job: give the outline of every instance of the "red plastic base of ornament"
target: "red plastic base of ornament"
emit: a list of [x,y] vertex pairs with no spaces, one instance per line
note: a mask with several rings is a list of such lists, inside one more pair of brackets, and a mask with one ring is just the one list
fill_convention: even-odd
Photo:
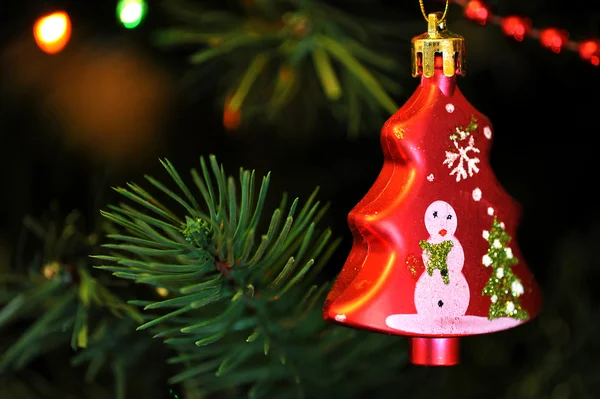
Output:
[[416,365],[429,366],[452,366],[459,363],[459,338],[436,338],[412,337],[410,340],[410,362]]

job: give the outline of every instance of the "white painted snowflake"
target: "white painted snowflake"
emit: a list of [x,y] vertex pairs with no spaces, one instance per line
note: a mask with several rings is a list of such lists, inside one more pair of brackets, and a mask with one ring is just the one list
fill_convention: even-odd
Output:
[[488,215],[493,216],[494,214],[494,209],[492,207],[488,207],[487,211]]
[[482,197],[482,193],[481,189],[477,188],[475,188],[472,193],[472,196],[475,201],[480,201]]
[[455,109],[454,105],[452,103],[448,103],[445,108],[448,113],[453,113]]
[[[470,152],[479,154],[480,150],[474,146],[474,137],[470,136],[467,147],[461,147],[457,140],[452,140],[457,152],[446,151],[446,158],[443,163],[448,165],[448,168],[454,168],[450,173],[451,176],[456,174],[456,180],[458,183],[461,179],[465,179],[468,177],[472,177],[474,173],[478,173],[479,169],[476,164],[481,161],[476,157],[470,157]],[[457,133],[461,133],[457,127]],[[466,163],[466,169],[464,168]]]
[[434,180],[434,176],[435,175],[431,174],[427,176],[427,180],[431,182],[435,181]]

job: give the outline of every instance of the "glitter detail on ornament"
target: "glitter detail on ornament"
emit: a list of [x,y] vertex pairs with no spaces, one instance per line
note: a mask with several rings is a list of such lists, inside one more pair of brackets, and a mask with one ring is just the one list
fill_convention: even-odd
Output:
[[488,215],[493,216],[494,214],[494,209],[492,207],[488,207],[487,211]]
[[431,174],[427,176],[427,180],[431,182],[435,181],[434,180],[434,176],[435,175]]
[[480,201],[482,197],[482,193],[481,189],[477,188],[475,188],[472,193],[472,196],[475,201]]
[[344,322],[346,320],[346,316],[342,314],[343,315],[337,315],[335,316],[335,320],[339,322]]
[[515,310],[515,307],[513,302],[510,301],[506,303],[506,313],[509,314],[513,314]]
[[511,285],[511,291],[513,295],[517,297],[523,294],[524,293],[524,289],[523,285],[519,282],[518,281],[514,281]]
[[487,139],[491,139],[492,137],[492,131],[490,127],[489,126],[485,126],[483,130],[484,135]]
[[423,268],[423,265],[420,258],[412,254],[409,254],[406,261],[407,268],[413,276],[417,276],[419,271]]
[[511,266],[518,264],[518,259],[513,256],[512,250],[508,251],[511,238],[501,225],[497,217],[494,217],[488,238],[489,246],[487,254],[483,258],[483,262],[484,266],[493,268],[492,275],[484,287],[482,294],[491,297],[491,305],[489,310],[488,319],[493,320],[507,316],[520,321],[527,320],[529,316],[528,312],[522,308],[517,298],[524,293],[524,288],[520,280],[512,271]]
[[397,139],[403,139],[404,137],[405,130],[402,128],[395,127],[393,130],[394,134]]
[[437,244],[429,243],[422,239],[419,244],[420,248],[424,250],[427,255],[426,269],[429,276],[433,276],[434,270],[440,270],[440,274],[445,285],[450,284],[450,280],[448,274],[447,258],[454,244],[450,239]]
[[452,103],[448,103],[445,107],[446,111],[449,113],[453,113],[455,109],[454,105]]

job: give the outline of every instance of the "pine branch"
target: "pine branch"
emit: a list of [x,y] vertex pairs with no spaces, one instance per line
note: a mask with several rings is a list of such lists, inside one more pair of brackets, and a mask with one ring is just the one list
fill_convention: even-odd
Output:
[[[129,302],[142,308],[149,319],[137,329],[149,330],[177,353],[168,363],[180,366],[182,371],[170,378],[170,383],[186,385],[189,399],[218,393],[261,398],[282,390],[297,398],[304,393],[321,391],[335,380],[341,382],[345,374],[352,373],[356,360],[367,353],[389,358],[388,349],[392,341],[382,335],[367,340],[358,349],[356,338],[362,334],[356,331],[327,325],[322,321],[320,305],[329,285],[315,285],[319,272],[340,241],[332,239],[330,229],[320,230],[317,226],[327,208],[317,200],[317,189],[303,204],[298,198],[290,202],[284,193],[278,207],[268,217],[265,207],[270,175],[263,176],[260,187],[255,187],[255,172],[241,169],[237,180],[227,174],[213,155],[207,161],[200,157],[200,170],[191,170],[191,179],[202,201],[198,200],[169,161],[161,161],[179,191],[173,191],[150,176],[145,177],[148,182],[181,208],[181,214],[175,213],[138,186],[130,184],[129,189],[115,188],[118,192],[139,206],[135,208],[123,204],[102,212],[105,217],[123,227],[123,232],[110,236],[112,242],[104,245],[113,252],[107,256],[94,256],[107,264],[96,267],[112,272],[116,276],[169,292],[164,300],[138,300]],[[364,392],[358,385],[346,383],[351,391]],[[339,370],[332,381],[331,370]]]
[[[73,212],[67,216],[62,224],[53,219],[46,223],[41,223],[29,217],[25,219],[25,226],[42,242],[43,254],[35,258],[26,270],[16,270],[11,274],[0,276],[0,280],[5,283],[0,289],[3,306],[0,310],[0,331],[7,335],[14,324],[27,324],[24,333],[6,340],[0,356],[0,375],[8,375],[22,371],[32,361],[58,348],[70,346],[76,353],[72,361],[73,366],[89,364],[86,381],[91,384],[96,376],[106,367],[110,368],[116,362],[135,362],[151,343],[151,339],[141,339],[137,336],[135,345],[130,342],[135,326],[144,320],[141,313],[133,306],[126,303],[108,285],[107,276],[103,273],[97,278],[90,273],[89,259],[86,255],[97,247],[97,236],[103,231],[94,231],[89,234],[83,233],[79,212]],[[121,395],[115,398],[124,399]]]
[[[246,123],[251,115],[266,115],[271,122],[289,124],[289,116],[285,111],[295,110],[293,118],[299,121],[311,120],[322,105],[333,107],[333,115],[347,121],[349,133],[356,135],[361,127],[361,114],[368,119],[382,120],[384,116],[393,114],[398,107],[389,94],[398,89],[396,84],[389,85],[390,77],[400,70],[395,60],[376,50],[375,45],[380,36],[359,19],[321,1],[272,0],[257,2],[245,2],[245,7],[237,12],[199,7],[186,0],[168,0],[163,3],[167,13],[175,22],[175,26],[156,32],[157,46],[168,48],[190,48],[195,51],[189,58],[192,70],[199,72],[195,78],[204,82],[221,80],[225,88],[224,125],[229,129],[236,129],[241,122]],[[205,64],[213,65],[244,66],[224,75],[220,67],[208,69]],[[310,97],[310,102],[302,103],[301,98]]]

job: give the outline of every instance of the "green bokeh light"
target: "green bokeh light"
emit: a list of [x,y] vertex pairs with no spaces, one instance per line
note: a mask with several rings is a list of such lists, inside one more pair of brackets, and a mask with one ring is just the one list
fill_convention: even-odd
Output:
[[132,29],[138,26],[142,21],[147,11],[147,6],[145,0],[120,0],[117,6],[117,16],[123,26],[129,29]]

